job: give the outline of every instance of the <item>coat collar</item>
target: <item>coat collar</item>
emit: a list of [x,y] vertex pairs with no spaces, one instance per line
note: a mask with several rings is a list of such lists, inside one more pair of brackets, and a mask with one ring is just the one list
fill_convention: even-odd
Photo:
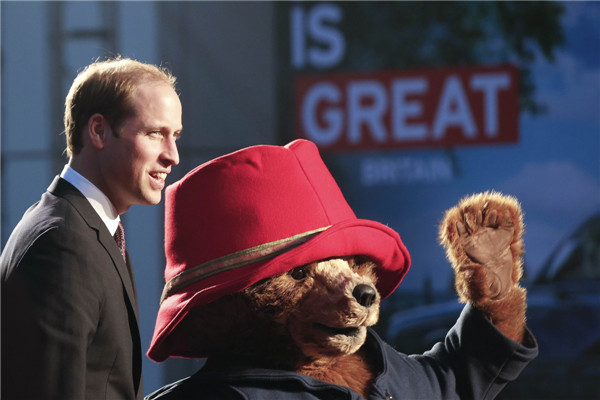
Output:
[[66,200],[74,207],[91,229],[96,231],[98,240],[110,256],[123,284],[125,291],[134,311],[136,323],[139,325],[137,298],[133,273],[129,264],[129,257],[127,257],[127,264],[123,259],[113,237],[109,232],[105,224],[82,193],[71,184],[57,175],[47,190],[51,193]]

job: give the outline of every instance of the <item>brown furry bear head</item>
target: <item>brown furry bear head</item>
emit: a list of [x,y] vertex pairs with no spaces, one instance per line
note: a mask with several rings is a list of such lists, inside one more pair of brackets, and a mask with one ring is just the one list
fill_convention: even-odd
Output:
[[355,353],[366,340],[366,328],[375,324],[379,316],[380,295],[376,289],[375,263],[360,257],[346,258],[333,258],[297,267],[286,273],[259,282],[241,292],[223,297],[211,303],[197,307],[192,311],[185,326],[204,354],[227,369],[246,367],[276,368],[294,370],[308,364]]

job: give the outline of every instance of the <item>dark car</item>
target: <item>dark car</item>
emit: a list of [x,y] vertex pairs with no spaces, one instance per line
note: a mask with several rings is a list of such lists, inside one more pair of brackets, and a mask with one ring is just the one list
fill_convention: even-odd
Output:
[[[528,302],[527,323],[539,342],[540,356],[530,364],[516,381],[509,384],[498,398],[503,399],[567,399],[571,400],[588,399],[600,399],[600,214],[589,218],[554,250],[536,278],[528,286]],[[453,325],[464,306],[454,301],[419,307],[393,314],[389,319],[386,340],[405,353],[421,353],[431,348],[433,344],[444,339],[446,333]]]

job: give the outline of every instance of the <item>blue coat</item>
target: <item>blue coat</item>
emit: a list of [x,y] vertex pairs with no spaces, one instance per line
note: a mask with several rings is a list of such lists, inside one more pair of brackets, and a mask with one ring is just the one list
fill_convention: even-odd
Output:
[[[388,400],[397,399],[425,400],[444,399],[493,399],[507,383],[517,378],[525,366],[538,355],[537,341],[527,329],[525,344],[521,345],[505,337],[474,307],[467,305],[454,326],[446,336],[444,343],[438,343],[429,351],[421,355],[404,355],[382,341],[374,331],[370,329],[365,345],[377,360],[379,372],[368,400],[383,399]],[[220,399],[303,400],[359,400],[363,398],[348,387],[334,385],[297,373],[279,370],[252,369],[227,373],[210,373],[200,370],[194,375],[166,386],[146,397],[146,400]]]

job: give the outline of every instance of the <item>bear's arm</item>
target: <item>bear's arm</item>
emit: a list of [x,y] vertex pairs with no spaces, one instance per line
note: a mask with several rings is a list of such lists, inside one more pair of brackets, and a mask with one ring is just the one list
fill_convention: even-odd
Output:
[[438,343],[429,351],[421,355],[404,355],[387,346],[387,368],[386,377],[380,381],[392,386],[386,388],[394,398],[479,399],[493,399],[511,381],[515,380],[528,363],[538,355],[537,343],[532,334],[526,329],[523,345],[508,338],[499,331],[481,312],[468,303],[456,323],[446,336],[444,342]]

